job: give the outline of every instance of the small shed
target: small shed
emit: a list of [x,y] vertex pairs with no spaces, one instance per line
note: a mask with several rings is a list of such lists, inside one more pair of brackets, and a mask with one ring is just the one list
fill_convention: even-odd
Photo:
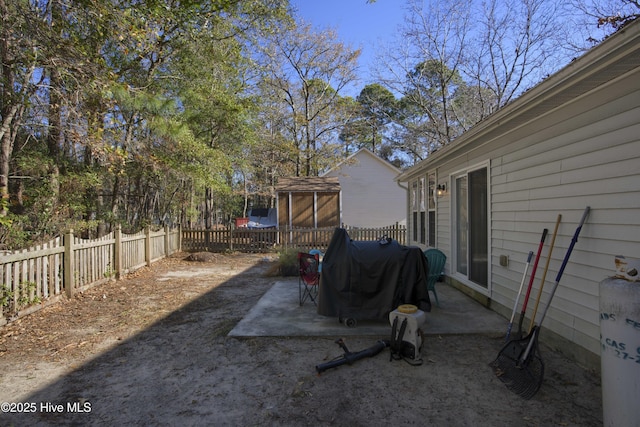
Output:
[[341,202],[341,190],[340,183],[337,177],[281,177],[276,188],[278,227],[305,228],[339,227],[342,221]]

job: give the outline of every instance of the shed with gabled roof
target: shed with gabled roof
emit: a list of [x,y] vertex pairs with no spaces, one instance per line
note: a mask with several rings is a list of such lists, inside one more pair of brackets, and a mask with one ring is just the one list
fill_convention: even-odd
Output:
[[341,190],[340,183],[337,177],[281,177],[276,187],[278,222],[278,227],[299,228],[339,227],[341,223]]

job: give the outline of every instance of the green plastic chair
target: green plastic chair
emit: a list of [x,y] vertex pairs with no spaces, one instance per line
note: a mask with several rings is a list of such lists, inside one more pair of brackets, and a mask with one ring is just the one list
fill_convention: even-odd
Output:
[[444,267],[446,262],[446,255],[440,250],[432,248],[424,251],[425,256],[428,262],[427,290],[433,292],[436,300],[436,304],[439,308],[439,302],[436,290],[435,285],[438,280],[443,274]]

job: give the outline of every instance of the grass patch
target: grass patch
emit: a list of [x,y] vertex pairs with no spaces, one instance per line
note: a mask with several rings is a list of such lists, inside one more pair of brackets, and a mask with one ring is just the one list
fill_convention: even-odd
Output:
[[278,261],[273,264],[266,273],[266,275],[271,277],[280,276],[286,277],[287,276],[298,276],[298,262],[297,257],[298,249],[287,249],[278,253]]

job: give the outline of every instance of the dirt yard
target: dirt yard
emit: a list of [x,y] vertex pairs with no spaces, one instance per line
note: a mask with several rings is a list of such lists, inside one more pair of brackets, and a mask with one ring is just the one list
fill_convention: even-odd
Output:
[[[0,425],[143,425],[147,426],[190,425],[280,425],[295,426],[318,425],[379,426],[397,425],[490,426],[602,426],[600,377],[581,368],[550,349],[541,347],[545,370],[543,388],[530,400],[524,400],[507,389],[488,366],[502,346],[502,338],[473,335],[427,337],[421,366],[412,366],[402,361],[390,361],[388,352],[316,375],[315,365],[343,354],[332,338],[231,338],[226,335],[278,278],[264,275],[274,265],[262,255],[214,255],[199,261],[186,261],[187,254],[178,254],[120,280],[93,288],[71,300],[62,301],[0,328],[0,401],[2,405]],[[376,343],[369,337],[347,339],[351,351],[362,350]]]

